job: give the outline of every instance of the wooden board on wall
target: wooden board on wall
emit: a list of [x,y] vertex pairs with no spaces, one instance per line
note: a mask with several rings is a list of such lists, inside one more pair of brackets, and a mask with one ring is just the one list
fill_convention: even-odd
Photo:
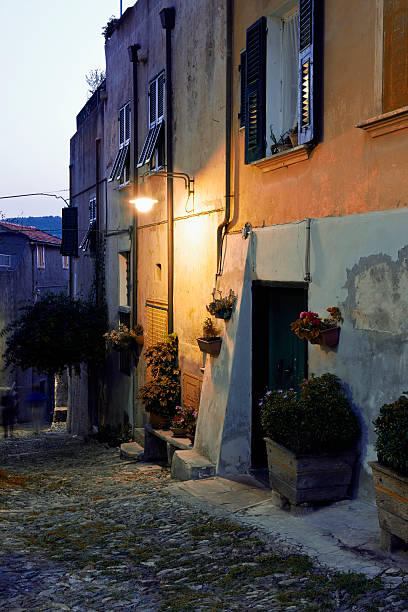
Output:
[[201,392],[202,382],[202,378],[198,376],[188,372],[183,372],[182,377],[182,404],[185,406],[191,406],[194,408],[198,409],[199,407]]

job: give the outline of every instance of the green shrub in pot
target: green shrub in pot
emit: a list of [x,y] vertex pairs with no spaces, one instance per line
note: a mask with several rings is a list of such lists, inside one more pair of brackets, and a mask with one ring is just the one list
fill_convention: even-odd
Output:
[[267,437],[297,454],[313,454],[346,450],[354,447],[360,433],[359,423],[338,377],[329,372],[317,377],[312,375],[310,379],[302,381],[300,390],[280,390],[268,391],[260,403],[262,424]]
[[378,462],[383,465],[390,468],[403,475],[408,477],[408,392],[404,392],[397,400],[392,403],[383,405],[380,409],[379,417],[374,421],[375,431],[377,435],[376,448],[378,456]]

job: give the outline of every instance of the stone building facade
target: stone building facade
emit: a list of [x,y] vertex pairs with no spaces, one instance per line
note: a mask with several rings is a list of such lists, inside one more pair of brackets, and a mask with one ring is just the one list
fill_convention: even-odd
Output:
[[[106,292],[111,326],[126,317],[144,326],[147,343],[159,339],[168,325],[179,337],[184,403],[201,402],[195,449],[216,464],[217,474],[233,474],[263,467],[265,460],[257,403],[267,387],[295,386],[304,375],[332,371],[343,380],[363,426],[357,494],[371,498],[371,477],[366,462],[374,457],[373,421],[382,403],[395,399],[406,387],[406,256],[407,178],[405,167],[408,109],[406,4],[394,1],[280,0],[173,2],[139,0],[120,20],[106,46],[106,100],[104,104],[104,167],[101,175],[107,179],[104,230],[106,238]],[[126,374],[113,356],[107,370],[107,402],[109,419],[123,419],[124,412],[134,426],[144,424],[144,413],[135,396],[145,378],[144,355]],[[337,349],[295,345],[288,326],[302,309],[320,312],[333,305],[339,306],[345,319]],[[196,343],[213,289],[226,293],[232,288],[239,297],[231,321],[224,323],[220,357],[203,359]],[[194,177],[194,195],[189,196],[183,178],[170,179],[156,170],[169,170],[166,87],[171,92],[172,112],[170,119],[172,171]],[[136,195],[158,200],[150,212],[136,214],[129,202]],[[174,8],[174,26],[166,29],[164,9]],[[136,86],[128,48],[137,54]],[[171,74],[165,58],[170,30]],[[288,145],[288,131],[297,135],[297,145]],[[120,290],[126,276],[129,291]],[[169,218],[169,192],[174,210]]]

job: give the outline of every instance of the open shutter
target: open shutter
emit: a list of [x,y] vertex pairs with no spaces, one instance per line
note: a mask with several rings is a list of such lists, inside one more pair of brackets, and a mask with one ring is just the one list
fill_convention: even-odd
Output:
[[240,123],[240,127],[245,127],[245,118],[246,114],[245,110],[246,96],[246,51],[242,51],[240,55],[241,60],[240,65],[240,76],[241,80],[240,89],[240,111],[239,115]]
[[247,164],[259,159],[265,157],[266,145],[265,125],[266,121],[265,114],[265,95],[266,88],[265,84],[266,70],[266,17],[262,17],[246,30],[246,81],[245,104],[245,163]]
[[157,120],[160,121],[164,116],[164,111],[165,89],[165,76],[163,72],[157,79],[157,96],[158,100],[157,105]]
[[125,139],[125,108],[121,108],[119,112],[119,143],[120,145],[124,143]]
[[131,128],[130,119],[131,114],[130,109],[130,104],[125,105],[125,141],[131,140],[130,139],[130,132]]
[[149,91],[149,122],[150,128],[155,122],[157,117],[156,110],[156,80],[150,84]]
[[300,0],[299,5],[299,53],[298,76],[298,144],[304,144],[312,141],[317,137],[316,112],[316,79],[317,75],[316,68],[316,6],[319,0]]
[[62,208],[62,240],[60,250],[62,255],[78,257],[78,209],[75,207]]

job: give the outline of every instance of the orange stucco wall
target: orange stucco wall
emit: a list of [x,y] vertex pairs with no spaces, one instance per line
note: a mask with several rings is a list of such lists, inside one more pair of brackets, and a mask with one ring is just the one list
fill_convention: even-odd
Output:
[[408,160],[408,150],[406,146],[406,131],[399,131],[373,139],[370,135],[354,126],[378,114],[378,103],[375,92],[375,56],[378,40],[375,5],[374,0],[327,0],[324,4],[323,112],[322,138],[312,152],[308,160],[264,174],[256,165],[244,165],[244,130],[239,128],[238,117],[240,97],[240,53],[245,47],[246,28],[263,15],[268,16],[283,4],[279,1],[247,2],[237,0],[234,21],[234,157],[235,166],[233,227],[242,227],[247,220],[254,226],[278,224],[313,217],[339,216],[408,206],[408,197],[402,196],[408,192],[408,176],[404,169]]

